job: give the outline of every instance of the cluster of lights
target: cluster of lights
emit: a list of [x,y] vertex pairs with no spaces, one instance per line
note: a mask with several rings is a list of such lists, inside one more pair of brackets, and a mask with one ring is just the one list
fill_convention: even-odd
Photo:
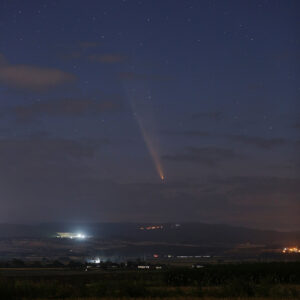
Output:
[[57,234],[57,238],[61,238],[78,239],[82,240],[86,238],[87,238],[87,236],[81,233],[77,233],[63,232],[58,232]]
[[96,264],[100,264],[101,263],[101,259],[98,257],[91,259],[88,260],[89,263]]
[[292,247],[288,248],[284,248],[282,251],[282,253],[300,253],[300,249],[297,248],[299,247]]
[[154,226],[140,227],[140,230],[152,230],[163,229],[163,226],[161,225],[157,225],[159,226]]
[[74,238],[81,239],[85,239],[86,237],[86,236],[80,233],[76,234],[78,235],[72,236],[71,235],[71,239]]

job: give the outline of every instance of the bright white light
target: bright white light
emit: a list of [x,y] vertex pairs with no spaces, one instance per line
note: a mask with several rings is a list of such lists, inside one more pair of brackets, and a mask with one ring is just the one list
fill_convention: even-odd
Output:
[[78,239],[85,239],[91,237],[89,236],[79,232],[75,233],[69,232],[58,232],[57,234],[57,238],[61,238]]
[[76,236],[76,238],[81,239],[85,239],[85,235],[84,235],[80,233],[79,232]]

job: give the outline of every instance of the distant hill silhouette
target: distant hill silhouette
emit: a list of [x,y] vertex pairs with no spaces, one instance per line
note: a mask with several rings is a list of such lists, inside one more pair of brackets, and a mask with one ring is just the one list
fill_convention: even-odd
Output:
[[300,231],[292,232],[283,232],[268,230],[262,230],[219,224],[189,223],[181,223],[180,226],[172,223],[162,223],[163,228],[154,230],[140,229],[142,227],[146,227],[157,224],[126,223],[44,223],[36,225],[8,224],[0,224],[0,238],[50,238],[55,236],[56,232],[80,232],[98,238],[110,240],[115,239],[136,242],[143,241],[159,243],[169,243],[222,246],[247,243],[265,245],[276,245],[280,246],[289,245],[300,245]]

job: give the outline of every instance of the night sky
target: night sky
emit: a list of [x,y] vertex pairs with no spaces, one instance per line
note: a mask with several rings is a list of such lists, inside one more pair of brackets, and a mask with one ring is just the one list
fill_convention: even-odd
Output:
[[70,221],[75,222],[192,222],[218,223],[284,230],[300,230],[300,141],[299,69],[300,38],[300,2],[296,0],[238,0],[234,1],[212,0],[146,0],[28,1],[0,0],[0,222],[14,223]]

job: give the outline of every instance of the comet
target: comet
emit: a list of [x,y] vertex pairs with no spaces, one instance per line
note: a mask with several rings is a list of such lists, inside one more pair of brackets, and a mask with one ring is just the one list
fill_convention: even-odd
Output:
[[155,140],[150,134],[149,130],[146,129],[145,124],[141,118],[137,113],[136,115],[141,132],[146,145],[153,162],[157,173],[160,179],[163,181],[165,180],[165,176],[163,170],[163,168],[161,162],[160,157],[157,150],[158,149],[158,145],[156,145]]
[[165,176],[159,153],[159,144],[157,138],[155,138],[155,123],[152,104],[148,99],[153,97],[146,97],[147,93],[146,94],[147,89],[142,86],[129,87],[127,82],[126,88],[129,98],[132,110],[136,118],[138,124],[146,146],[153,162],[156,172],[161,181],[164,182]]

